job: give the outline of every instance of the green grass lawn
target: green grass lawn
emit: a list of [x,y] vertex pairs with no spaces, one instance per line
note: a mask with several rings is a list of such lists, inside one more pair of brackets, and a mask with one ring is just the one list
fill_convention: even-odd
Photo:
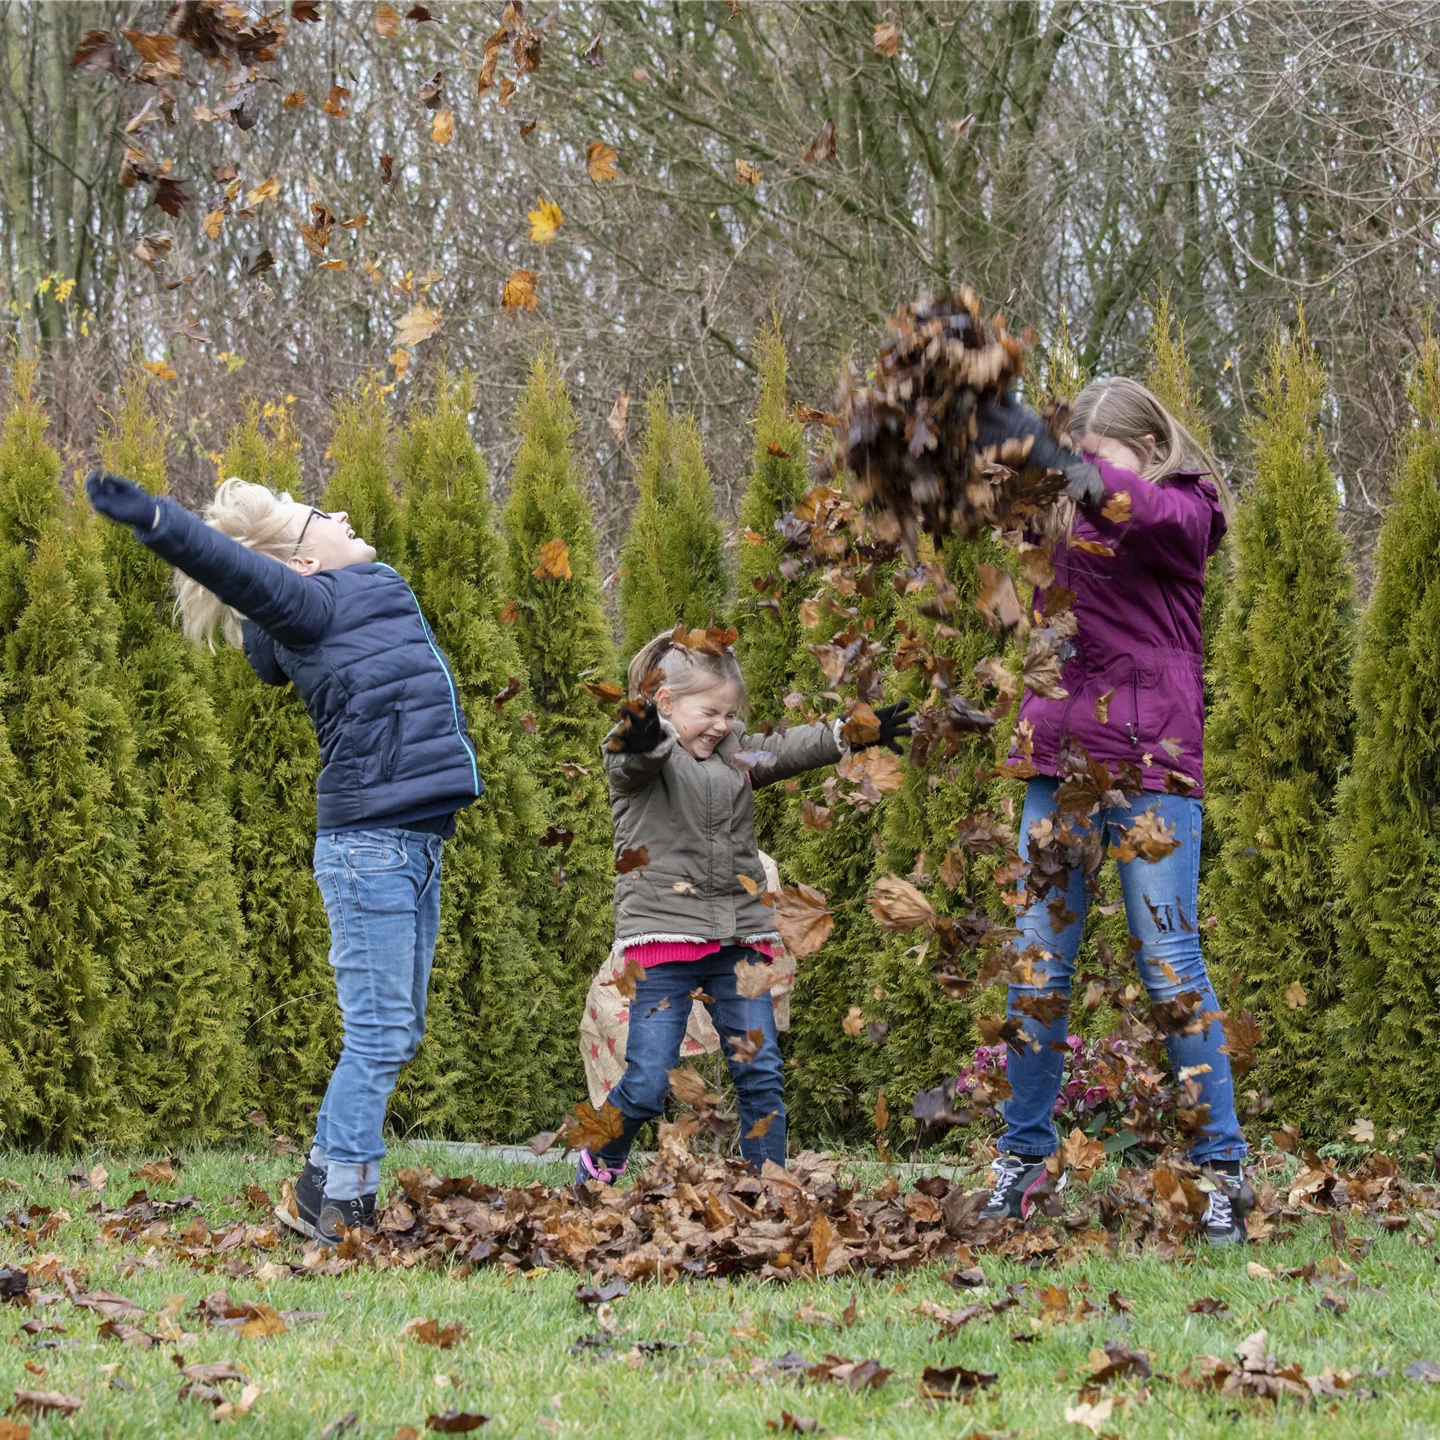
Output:
[[[1150,1353],[1153,1377],[1110,1383],[1102,1393],[1124,1398],[1100,1429],[1118,1436],[1431,1436],[1440,1434],[1440,1388],[1403,1377],[1411,1360],[1440,1360],[1440,1302],[1434,1249],[1403,1234],[1378,1236],[1354,1266],[1359,1283],[1342,1291],[1343,1314],[1325,1307],[1326,1285],[1249,1275],[1250,1261],[1275,1269],[1333,1254],[1329,1226],[1316,1220],[1284,1243],[1190,1254],[1181,1261],[1087,1259],[1071,1267],[1034,1270],[984,1256],[985,1288],[956,1291],[938,1265],[890,1279],[767,1284],[719,1281],[635,1288],[604,1316],[613,1334],[576,1301],[574,1272],[507,1275],[491,1268],[463,1278],[439,1271],[369,1271],[271,1282],[143,1259],[145,1247],[102,1244],[86,1208],[96,1197],[64,1180],[71,1161],[14,1152],[0,1156],[0,1174],[21,1187],[0,1197],[4,1213],[31,1203],[62,1207],[73,1217],[33,1249],[11,1225],[0,1262],[27,1265],[44,1249],[83,1269],[89,1288],[115,1291],[150,1311],[141,1328],[164,1330],[158,1311],[194,1337],[141,1351],[99,1335],[100,1316],[69,1303],[0,1306],[4,1402],[15,1388],[62,1391],[85,1401],[78,1413],[33,1419],[34,1435],[179,1437],[216,1434],[211,1403],[178,1397],[183,1363],[230,1360],[260,1391],[248,1413],[224,1423],[263,1436],[312,1438],[353,1411],[355,1422],[330,1434],[388,1439],[406,1426],[425,1435],[426,1417],[455,1409],[489,1416],[483,1436],[766,1436],[784,1413],[817,1420],[831,1436],[1090,1435],[1064,1417],[1089,1369],[1091,1349],[1112,1341]],[[1237,1343],[1263,1327],[1279,1363],[1353,1372],[1365,1392],[1316,1402],[1232,1400],[1178,1382],[1205,1354],[1230,1359]],[[295,1161],[212,1149],[186,1155],[176,1184],[148,1186],[153,1200],[195,1193],[209,1227],[256,1216],[237,1196],[257,1182],[276,1194]],[[234,1300],[326,1314],[277,1336],[250,1338],[200,1322],[195,1302],[224,1287]],[[807,1358],[873,1359],[894,1372],[882,1386],[853,1393],[842,1383],[774,1378],[768,1363],[792,1350]],[[998,1374],[966,1404],[927,1400],[918,1383],[925,1367],[958,1365]],[[1007,1285],[1025,1286],[1019,1304],[946,1336],[918,1310],[924,1300],[950,1308],[1003,1296]],[[400,1333],[412,1317],[462,1323],[466,1336],[445,1351]],[[491,1183],[565,1182],[569,1165],[490,1168]],[[1083,1297],[1096,1308],[1079,1319],[1040,1320],[1045,1286],[1069,1287],[1071,1316]],[[111,1173],[105,1199],[116,1206],[139,1184],[128,1177],[138,1160],[96,1156]],[[421,1147],[398,1147],[387,1162],[455,1170],[454,1160]],[[1228,1314],[1187,1314],[1188,1302],[1208,1295],[1225,1303]],[[605,1347],[571,1351],[582,1335],[599,1332]],[[277,1252],[298,1263],[300,1246],[284,1238]],[[1132,1308],[1116,1313],[1107,1300],[1116,1288]],[[849,1329],[841,1317],[853,1293],[857,1313]],[[31,1317],[64,1329],[21,1330]],[[168,1217],[182,1230],[194,1211]],[[242,1386],[223,1386],[233,1405]],[[1371,1233],[1352,1219],[1350,1235]],[[659,1340],[675,1349],[637,1348]]]

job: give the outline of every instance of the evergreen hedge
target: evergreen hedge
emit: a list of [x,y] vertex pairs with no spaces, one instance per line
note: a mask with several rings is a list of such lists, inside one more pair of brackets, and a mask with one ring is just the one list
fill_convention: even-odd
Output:
[[626,662],[655,635],[683,620],[692,629],[719,621],[725,609],[728,587],[723,528],[715,510],[715,494],[695,419],[689,412],[672,416],[664,388],[657,384],[647,396],[647,417],[637,474],[638,499],[621,557],[620,581],[622,656]]
[[1275,1095],[1277,1113],[1313,1134],[1334,1130],[1337,1118],[1327,1090],[1334,1063],[1321,1020],[1338,993],[1334,891],[1327,832],[1336,790],[1350,750],[1349,668],[1353,628],[1352,575],[1338,523],[1338,490],[1317,426],[1326,388],[1323,368],[1301,329],[1294,338],[1271,340],[1259,414],[1250,429],[1255,447],[1255,479],[1236,520],[1233,574],[1212,661],[1213,704],[1207,729],[1207,801],[1219,846],[1205,883],[1202,911],[1217,918],[1208,946],[1223,1004],[1254,1010],[1266,1035],[1253,1078]]
[[1374,588],[1363,620],[1354,667],[1355,743],[1353,761],[1341,789],[1338,809],[1335,882],[1343,901],[1341,921],[1342,1002],[1331,1014],[1331,1032],[1338,1042],[1328,1087],[1380,1125],[1409,1126],[1411,1139],[1429,1144],[1440,1138],[1435,1098],[1440,1077],[1440,1014],[1435,1003],[1440,969],[1440,645],[1440,344],[1431,336],[1421,354],[1409,389],[1414,419],[1403,448],[1378,546]]

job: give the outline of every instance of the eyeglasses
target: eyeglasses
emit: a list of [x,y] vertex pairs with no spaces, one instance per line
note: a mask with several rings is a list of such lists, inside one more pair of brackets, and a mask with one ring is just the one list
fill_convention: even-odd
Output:
[[293,559],[297,557],[310,523],[317,515],[325,519],[328,513],[311,507],[290,558]]

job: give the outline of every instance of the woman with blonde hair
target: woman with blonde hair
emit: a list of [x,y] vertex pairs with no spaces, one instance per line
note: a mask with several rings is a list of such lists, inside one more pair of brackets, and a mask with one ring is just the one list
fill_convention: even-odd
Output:
[[451,671],[409,585],[352,531],[345,512],[327,513],[237,478],[224,481],[201,520],[168,498],[157,498],[126,478],[95,472],[86,483],[95,510],[132,528],[136,539],[175,567],[182,629],[196,644],[213,646],[216,628],[243,651],[262,682],[294,685],[312,719],[320,745],[315,872],[330,922],[332,961],[344,1030],[343,1048],[318,1114],[314,1146],[294,1187],[294,1203],[276,1210],[281,1221],[329,1247],[349,1228],[373,1226],[385,1114],[400,1066],[417,1051],[423,1035],[429,978],[439,927],[442,840],[455,832],[455,815],[484,792]]
[[[1240,1167],[1246,1152],[1216,1000],[1199,943],[1198,906],[1204,715],[1201,618],[1207,560],[1221,542],[1232,507],[1228,490],[1206,450],[1145,386],[1120,376],[1089,384],[1073,403],[1069,424],[1075,451],[1057,444],[1038,415],[1011,397],[980,414],[978,444],[1031,439],[1033,459],[1068,475],[1067,498],[1054,519],[1054,585],[1034,598],[1043,612],[1049,593],[1064,591],[1078,628],[1062,677],[1063,699],[1026,693],[1017,725],[1030,769],[1021,827],[1022,844],[1057,814],[1056,798],[1067,753],[1138,769],[1145,794],[1133,801],[1104,807],[1090,821],[1110,843],[1146,810],[1173,833],[1178,845],[1162,860],[1135,859],[1119,863],[1122,892],[1140,976],[1156,1002],[1186,996],[1198,1019],[1168,1041],[1172,1068],[1198,1083],[1204,1126],[1191,1152],[1212,1187],[1201,1227],[1211,1244],[1242,1241],[1253,1196]],[[1051,1114],[1063,1079],[1068,1012],[1046,1025],[1016,1004],[1041,995],[1069,996],[1087,908],[1087,877],[1076,868],[1057,904],[1036,898],[1020,916],[1017,948],[1041,954],[1032,986],[1011,986],[1009,1009],[1033,1040],[1006,1061],[1011,1090],[987,1217],[1024,1217],[1047,1188],[1047,1158],[1058,1148]]]

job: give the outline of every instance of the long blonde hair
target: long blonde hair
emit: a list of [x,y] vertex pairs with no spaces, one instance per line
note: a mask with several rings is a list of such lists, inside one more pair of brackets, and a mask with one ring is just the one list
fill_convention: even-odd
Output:
[[1145,455],[1150,439],[1154,441],[1154,451],[1140,472],[1143,478],[1163,485],[1169,477],[1183,471],[1205,471],[1217,490],[1228,523],[1234,516],[1233,495],[1212,455],[1180,420],[1170,413],[1150,389],[1129,377],[1113,377],[1088,383],[1072,404],[1068,428],[1075,439],[1088,434],[1107,436]]
[[[200,514],[205,523],[255,552],[284,563],[295,549],[297,526],[292,497],[287,493],[278,493],[265,486],[231,476],[218,486],[214,498]],[[241,616],[198,582],[177,570],[175,574],[176,609],[184,636],[199,647],[215,650],[214,637],[218,625],[228,643],[238,648],[242,643]]]
[[661,676],[660,684],[671,690],[676,697],[723,685],[733,686],[737,697],[737,708],[742,715],[748,710],[748,698],[742,673],[729,645],[720,646],[718,655],[680,644],[674,637],[674,632],[666,630],[657,635],[636,653],[626,670],[629,698],[633,700],[652,699],[657,685],[652,681],[648,687],[644,682],[657,670]]

